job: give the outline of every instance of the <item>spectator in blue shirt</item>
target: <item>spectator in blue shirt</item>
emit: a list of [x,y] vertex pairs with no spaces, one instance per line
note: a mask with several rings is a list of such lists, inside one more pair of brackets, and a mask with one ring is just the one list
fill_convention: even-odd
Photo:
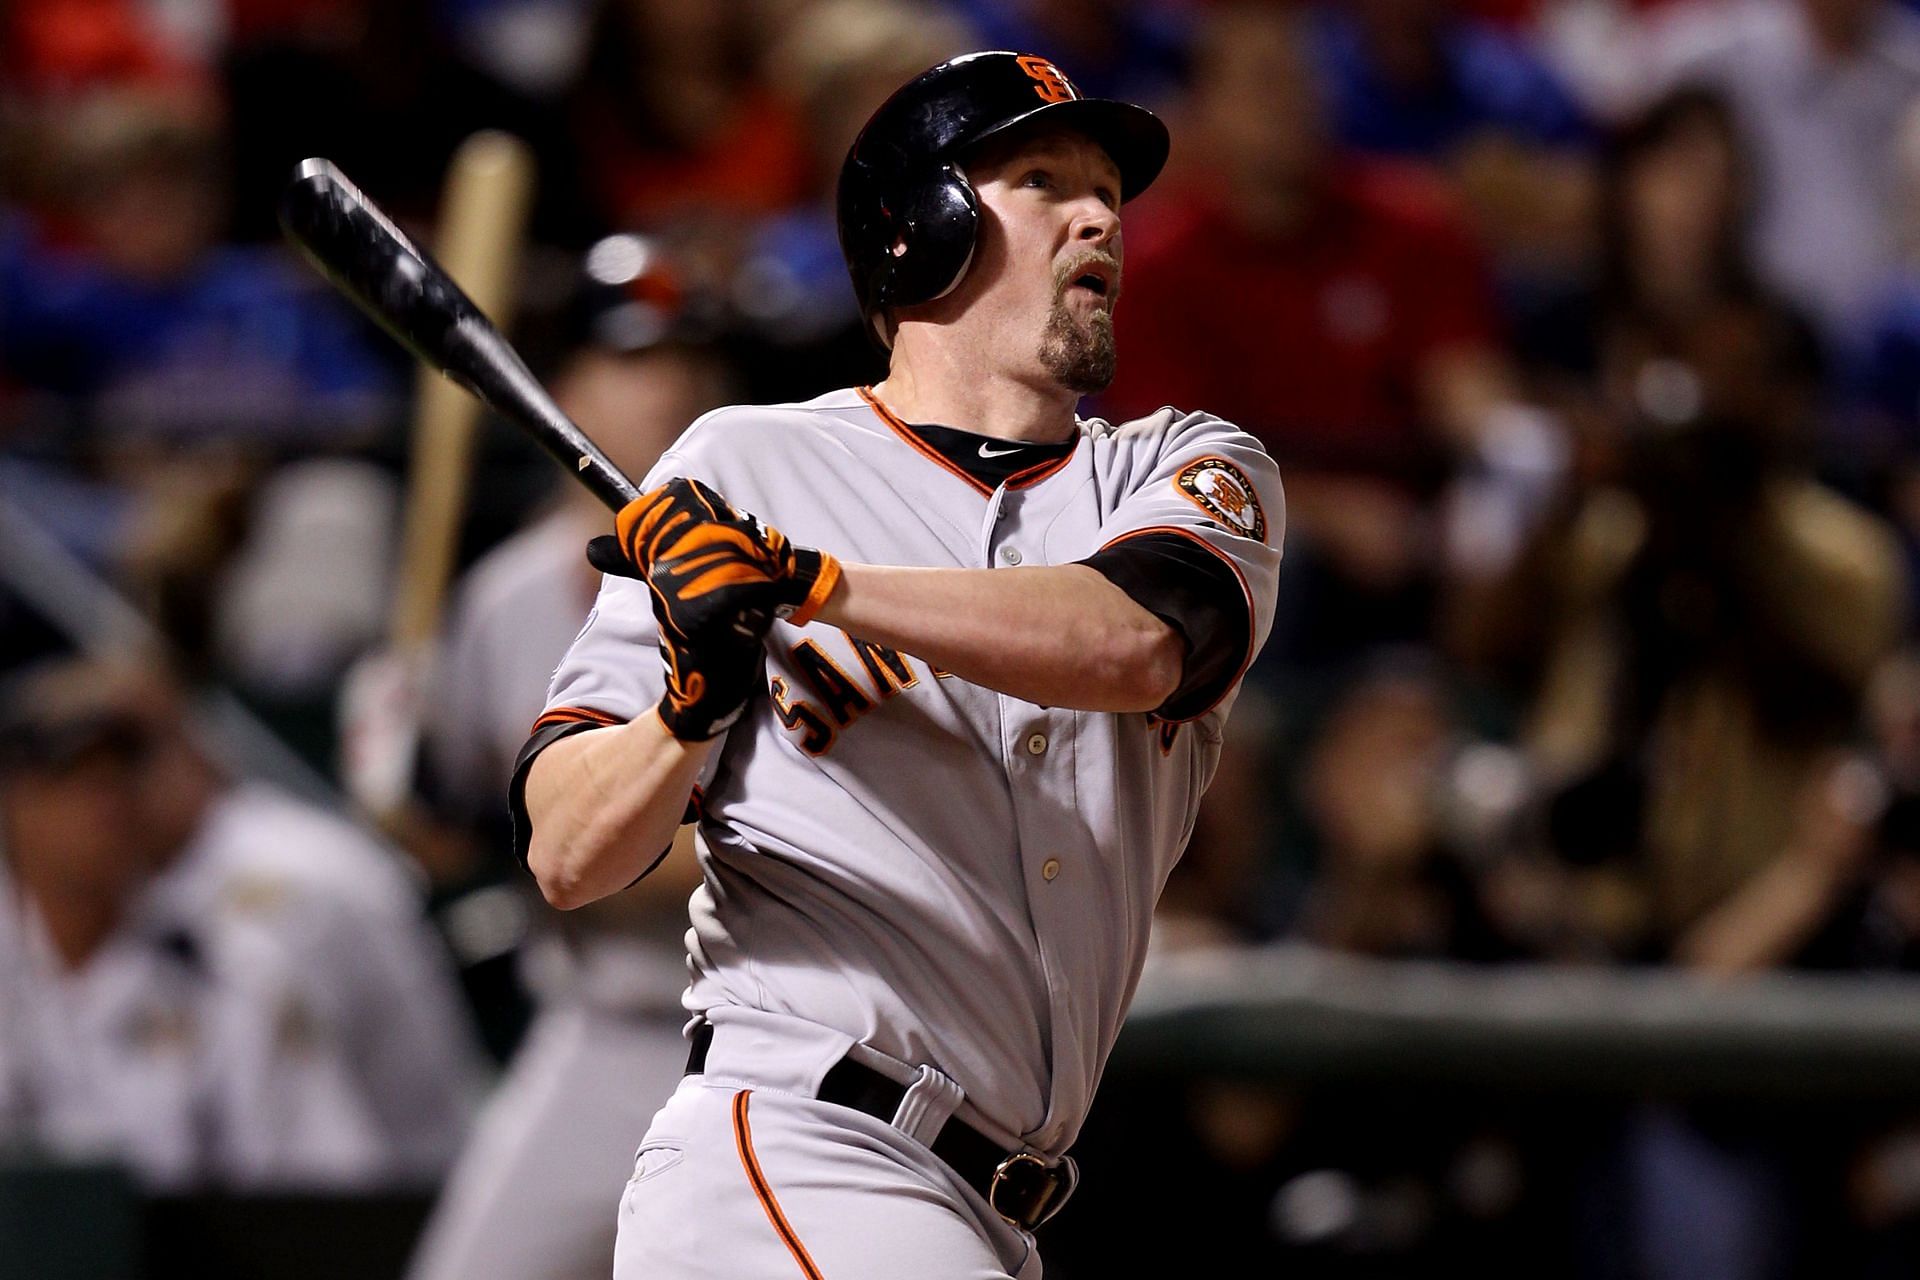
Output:
[[62,177],[59,216],[40,227],[18,226],[0,240],[0,366],[21,385],[71,398],[98,430],[115,437],[230,438],[279,445],[358,438],[383,421],[403,387],[395,361],[364,323],[279,247],[221,245],[224,176],[219,125],[189,107],[154,95],[119,92],[85,103],[66,124],[53,168]]
[[1320,54],[1328,86],[1332,122],[1341,141],[1358,150],[1441,161],[1457,146],[1487,132],[1503,133],[1520,142],[1551,148],[1582,146],[1589,138],[1588,124],[1576,102],[1547,65],[1516,38],[1491,25],[1453,13],[1450,0],[1359,0],[1323,7]]
[[1175,95],[1180,85],[1196,7],[1181,0],[949,0],[946,7],[958,14],[981,36],[980,48],[1040,51],[1072,70],[1073,81],[1084,94],[1157,104]]

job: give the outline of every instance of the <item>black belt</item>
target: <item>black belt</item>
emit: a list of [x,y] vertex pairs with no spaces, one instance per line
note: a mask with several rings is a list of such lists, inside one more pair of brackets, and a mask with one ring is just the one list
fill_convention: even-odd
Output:
[[[1051,1167],[1031,1152],[1009,1152],[958,1119],[948,1119],[929,1148],[981,1195],[1003,1219],[1031,1232],[1058,1212],[1072,1191],[1078,1178],[1071,1160],[1064,1159]],[[828,1071],[816,1095],[823,1102],[849,1107],[891,1124],[908,1089],[878,1072],[846,1057]],[[689,1075],[703,1072],[713,1037],[713,1025],[704,1023],[695,1030],[686,1070]]]

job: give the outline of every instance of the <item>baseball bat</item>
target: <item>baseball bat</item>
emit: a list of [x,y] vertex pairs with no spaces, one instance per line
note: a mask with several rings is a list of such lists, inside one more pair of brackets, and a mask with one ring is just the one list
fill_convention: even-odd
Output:
[[[400,653],[427,652],[436,642],[463,524],[482,404],[449,379],[426,366],[419,368],[402,544],[390,617],[389,642]],[[507,134],[486,129],[467,138],[452,156],[432,240],[436,260],[496,329],[511,322],[520,250],[534,184],[534,160],[527,144]]]
[[330,280],[409,350],[524,430],[607,506],[616,511],[639,494],[638,488],[557,406],[504,337],[449,276],[328,160],[313,157],[300,163],[280,205],[282,228]]

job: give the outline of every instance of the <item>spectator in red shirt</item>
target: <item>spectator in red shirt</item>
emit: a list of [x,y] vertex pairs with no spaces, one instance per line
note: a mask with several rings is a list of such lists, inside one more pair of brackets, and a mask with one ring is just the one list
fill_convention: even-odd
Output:
[[20,0],[15,5],[0,5],[0,82],[34,95],[77,91],[103,83],[160,82],[184,79],[194,70],[160,39],[147,12],[129,0]]
[[[1349,652],[1355,643],[1424,635],[1437,497],[1462,458],[1491,483],[1460,487],[1448,508],[1454,564],[1478,575],[1506,561],[1557,466],[1562,447],[1555,426],[1517,400],[1507,358],[1498,345],[1491,283],[1479,251],[1442,187],[1419,171],[1337,155],[1328,144],[1301,18],[1265,5],[1225,5],[1211,13],[1196,47],[1191,108],[1207,171],[1132,216],[1123,297],[1116,314],[1123,360],[1103,407],[1120,419],[1170,402],[1220,413],[1261,437],[1287,474],[1290,527],[1307,554],[1289,557],[1294,578],[1331,591],[1360,632],[1280,644],[1282,658]],[[1320,626],[1334,609],[1296,608],[1295,621]]]
[[759,59],[765,34],[747,6],[680,0],[639,4],[626,0],[605,0],[588,37],[589,59],[569,105],[574,131],[606,219],[616,226],[659,228],[674,220],[743,220],[788,208],[806,194],[806,149],[794,113],[760,80]]

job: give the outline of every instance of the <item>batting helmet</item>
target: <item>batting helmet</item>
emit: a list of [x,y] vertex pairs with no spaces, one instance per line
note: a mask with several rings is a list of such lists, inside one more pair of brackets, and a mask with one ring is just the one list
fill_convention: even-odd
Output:
[[1141,193],[1161,171],[1169,150],[1168,130],[1151,111],[1129,103],[1084,97],[1053,63],[1041,57],[1003,51],[971,53],[937,65],[908,82],[879,107],[853,143],[840,174],[837,197],[839,238],[862,312],[870,321],[886,308],[928,302],[957,286],[972,259],[979,220],[978,198],[957,162],[967,148],[1037,118],[1082,132],[1104,148],[1120,171],[1123,200]]

